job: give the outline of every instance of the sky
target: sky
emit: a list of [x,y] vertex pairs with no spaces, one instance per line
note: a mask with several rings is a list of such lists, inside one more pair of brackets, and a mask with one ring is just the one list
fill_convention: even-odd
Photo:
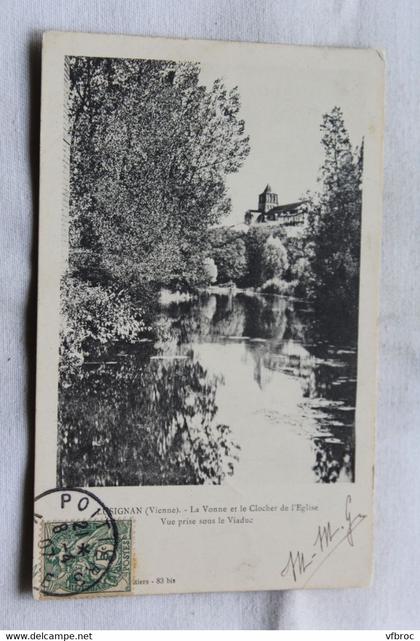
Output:
[[[252,59],[223,60],[223,64],[219,64],[217,60],[202,64],[201,80],[208,85],[217,77],[222,77],[228,90],[237,84],[241,98],[241,112],[250,140],[251,151],[240,171],[227,177],[228,192],[232,201],[232,213],[223,220],[224,224],[242,223],[245,210],[257,208],[258,195],[269,182],[273,190],[278,193],[279,205],[297,201],[309,190],[316,189],[319,170],[323,160],[320,126],[322,115],[337,105],[343,109],[345,123],[353,145],[358,147],[365,132],[366,122],[359,116],[365,112],[363,101],[363,84],[367,80],[355,65],[334,64],[334,57],[329,54],[327,63],[317,55],[313,61],[308,55],[296,61],[288,55],[281,56],[285,49],[279,49],[278,54],[270,60],[266,55],[263,61]],[[308,54],[308,48],[300,48],[304,53]]]

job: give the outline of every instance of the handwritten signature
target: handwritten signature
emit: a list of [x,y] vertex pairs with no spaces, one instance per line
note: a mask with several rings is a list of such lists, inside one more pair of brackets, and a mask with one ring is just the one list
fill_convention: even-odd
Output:
[[295,583],[303,576],[307,579],[305,585],[313,576],[334,551],[342,544],[346,542],[349,546],[354,547],[354,531],[367,517],[367,515],[359,513],[353,516],[351,512],[351,506],[352,500],[351,495],[347,495],[345,503],[345,522],[339,525],[333,527],[330,521],[325,524],[319,525],[317,529],[315,538],[310,552],[305,554],[302,550],[295,551],[291,550],[289,552],[287,562],[281,572],[282,577],[292,577]]

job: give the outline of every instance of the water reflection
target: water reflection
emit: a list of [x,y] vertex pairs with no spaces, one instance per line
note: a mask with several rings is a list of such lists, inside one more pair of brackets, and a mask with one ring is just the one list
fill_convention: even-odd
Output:
[[70,387],[60,391],[60,483],[64,485],[146,485],[222,483],[229,474],[239,487],[247,483],[318,482],[352,481],[354,477],[354,416],[356,384],[356,357],[355,342],[350,331],[346,336],[318,320],[307,306],[276,297],[218,292],[202,294],[197,300],[165,302],[156,321],[161,339],[153,346],[142,345],[131,354],[124,348],[108,363],[85,365]]
[[60,425],[58,470],[60,486],[150,485],[165,485],[221,483],[226,475],[232,474],[238,448],[231,438],[230,428],[214,420],[218,408],[215,401],[217,388],[222,378],[208,374],[190,350],[184,359],[165,360],[142,353],[120,356],[120,360],[97,364],[86,365],[83,370],[60,395],[59,421]]
[[[249,374],[250,366],[248,355],[252,360],[252,377],[267,405],[258,409],[258,416],[265,414],[266,423],[276,422],[280,430],[277,434],[267,433],[267,439],[283,440],[284,447],[295,461],[297,469],[301,468],[299,461],[306,461],[307,447],[311,453],[311,479],[323,482],[352,481],[354,476],[354,425],[356,382],[355,326],[337,327],[336,322],[331,326],[325,318],[320,322],[306,305],[277,297],[231,293],[223,295],[219,293],[201,297],[199,302],[172,303],[165,308],[165,314],[171,319],[172,327],[178,337],[178,350],[185,343],[201,346],[201,359],[210,369],[224,371],[235,362],[238,377],[244,359]],[[252,423],[256,408],[245,392],[248,387],[244,379],[244,392],[240,398],[241,405],[249,409],[249,414],[242,417],[242,425],[228,410],[228,405],[235,405],[228,394],[220,394],[219,414],[228,415],[230,425],[237,425],[243,451],[245,423]],[[223,353],[219,357],[219,365],[205,353],[203,345],[216,342],[223,345]],[[286,397],[290,390],[290,378],[299,381],[300,391],[296,394],[291,409]],[[301,437],[298,446],[287,430],[289,426]],[[237,343],[242,344],[246,353],[236,357]],[[295,474],[296,480],[308,480],[308,474],[301,470],[302,474]],[[232,396],[236,381],[230,381],[229,386]],[[261,448],[268,447],[261,434]],[[278,478],[290,480],[278,470]],[[274,403],[270,398],[276,386]]]

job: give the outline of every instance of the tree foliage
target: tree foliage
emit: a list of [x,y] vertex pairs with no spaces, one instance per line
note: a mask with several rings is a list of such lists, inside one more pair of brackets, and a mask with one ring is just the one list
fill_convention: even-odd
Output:
[[213,258],[208,257],[204,259],[204,269],[208,277],[210,283],[214,283],[217,281],[218,271],[217,266]]
[[283,241],[285,235],[281,225],[275,226],[261,224],[250,227],[246,237],[247,259],[247,275],[246,279],[249,286],[260,286],[265,280],[263,255],[265,243],[271,235]]
[[145,320],[143,312],[140,308],[134,306],[127,293],[121,290],[110,289],[84,282],[76,278],[65,275],[61,280],[60,339],[60,369],[62,380],[67,380],[72,371],[82,364],[87,354],[94,348],[99,349],[101,345],[109,345],[116,342],[135,343],[141,337],[151,331]]
[[216,80],[210,89],[199,83],[199,64],[165,61],[70,57],[68,61],[70,74],[69,114],[71,150],[70,205],[73,247],[95,248],[117,275],[132,263],[136,279],[161,282],[199,280],[203,272],[203,259],[207,245],[206,230],[230,210],[230,201],[226,193],[225,176],[238,170],[249,151],[248,139],[239,115],[240,101],[237,88],[228,91],[221,80]]
[[320,174],[321,192],[312,199],[309,208],[310,234],[312,245],[308,253],[312,274],[312,293],[318,301],[325,304],[336,303],[344,306],[346,311],[354,311],[357,305],[359,274],[363,155],[363,144],[359,149],[353,150],[340,108],[334,107],[331,113],[324,115],[321,126],[323,147],[325,155]]
[[210,237],[210,253],[217,266],[218,274],[218,282],[225,283],[232,281],[236,283],[242,282],[245,277],[247,269],[247,262],[245,234],[231,229],[222,227],[211,230]]
[[280,239],[273,236],[269,236],[264,245],[262,256],[262,263],[264,280],[267,280],[275,278],[281,278],[289,266],[286,247],[285,248]]

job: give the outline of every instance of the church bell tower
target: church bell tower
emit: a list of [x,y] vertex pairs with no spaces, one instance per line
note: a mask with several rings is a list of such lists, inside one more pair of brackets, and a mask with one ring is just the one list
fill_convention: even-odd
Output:
[[268,183],[263,192],[259,195],[258,202],[258,211],[264,214],[271,210],[274,207],[278,206],[278,195],[272,192],[271,186]]

